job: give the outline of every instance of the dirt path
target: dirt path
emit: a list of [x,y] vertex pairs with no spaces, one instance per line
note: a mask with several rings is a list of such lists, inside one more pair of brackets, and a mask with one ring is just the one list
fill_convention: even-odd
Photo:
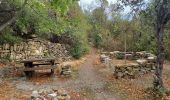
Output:
[[98,100],[114,100],[114,99],[113,95],[112,95],[106,91],[105,92],[104,86],[105,88],[106,83],[103,77],[102,78],[96,70],[95,70],[93,65],[95,60],[97,59],[97,57],[94,51],[91,51],[91,53],[89,57],[86,62],[87,63],[84,63],[81,67],[80,73],[80,77],[79,80],[81,80],[84,84],[85,85],[90,88],[92,89],[95,94],[95,99]]
[[[26,91],[39,90],[43,89],[44,90],[49,91],[52,89],[57,88],[55,89],[61,88],[68,89],[66,90],[71,90],[75,92],[80,92],[84,90],[86,91],[84,92],[89,92],[90,98],[92,100],[115,100],[113,95],[107,91],[105,89],[106,82],[104,78],[96,71],[93,65],[94,61],[98,58],[97,57],[94,50],[92,50],[89,56],[88,56],[86,61],[80,66],[79,75],[77,79],[70,79],[62,81],[58,78],[57,77],[53,78],[54,79],[49,82],[44,84],[36,84],[32,82],[28,81],[25,79],[21,79],[14,81],[14,83],[18,89]],[[78,100],[82,100],[82,99],[75,99]],[[86,100],[84,98],[83,100]]]

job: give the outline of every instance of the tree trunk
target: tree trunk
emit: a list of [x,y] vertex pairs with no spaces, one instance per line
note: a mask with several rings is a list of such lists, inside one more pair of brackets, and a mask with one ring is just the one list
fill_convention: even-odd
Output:
[[157,30],[156,34],[157,42],[157,57],[156,68],[156,72],[155,73],[156,77],[155,81],[156,83],[155,82],[155,87],[160,88],[164,88],[162,76],[163,67],[164,59],[164,52],[163,37],[164,29],[163,25],[161,25],[157,24]]

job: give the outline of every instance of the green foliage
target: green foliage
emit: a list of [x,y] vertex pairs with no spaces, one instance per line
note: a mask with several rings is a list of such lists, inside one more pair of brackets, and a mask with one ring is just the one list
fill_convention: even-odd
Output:
[[101,34],[97,33],[94,35],[94,41],[95,47],[100,48],[102,45],[102,38]]
[[0,35],[0,44],[4,44],[7,43],[11,44],[18,43],[22,41],[22,38],[21,38],[17,36],[13,35],[12,34],[9,30],[9,28],[7,28],[7,29],[3,31]]
[[74,58],[78,59],[82,56],[83,52],[83,51],[80,45],[76,45],[76,46],[72,48],[71,53]]
[[[87,22],[86,16],[84,14],[78,4],[77,0],[55,0],[51,1],[35,0],[28,0],[27,4],[26,5],[22,10],[15,23],[12,25],[11,30],[13,30],[14,34],[21,37],[25,36],[28,37],[32,34],[36,34],[40,37],[48,39],[52,34],[62,35],[64,34],[68,34],[73,39],[70,41],[73,41],[71,45],[71,52],[73,56],[73,57],[78,58],[80,57],[87,52],[88,52],[88,45],[87,32],[90,26]],[[10,34],[3,35],[1,38],[2,42],[0,43],[8,42],[15,43],[14,41],[19,39]],[[11,4],[11,6],[19,7],[24,3],[20,0],[16,0],[10,1],[11,0],[7,1]]]
[[[36,34],[40,36],[46,35],[50,33],[60,34],[64,32],[65,32],[65,28],[67,24],[67,21],[65,21],[65,15],[69,9],[69,7],[77,0],[55,0],[51,1],[35,0],[28,0],[26,6],[22,9],[22,13],[19,16],[15,24],[15,26],[18,28],[15,30],[17,34],[27,35],[32,34]],[[23,2],[22,0],[14,0],[8,2],[12,4],[10,5],[13,6],[20,7]]]
[[87,53],[89,49],[88,42],[88,31],[90,28],[90,26],[87,21],[87,17],[85,15],[82,11],[78,4],[79,3],[75,3],[75,4],[71,6],[68,12],[67,16],[66,20],[67,18],[68,23],[66,29],[66,33],[70,36],[72,37],[72,41],[73,41],[71,45],[72,46],[71,51],[72,56],[77,59],[81,57],[83,55]]
[[124,59],[124,53],[123,53],[119,52],[121,53],[116,53],[116,55],[115,55],[117,59]]

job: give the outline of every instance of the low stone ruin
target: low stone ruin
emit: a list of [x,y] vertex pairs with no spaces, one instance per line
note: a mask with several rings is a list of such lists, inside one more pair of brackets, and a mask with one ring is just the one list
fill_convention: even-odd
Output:
[[67,91],[63,89],[58,89],[60,90],[55,90],[48,92],[46,90],[32,91],[31,98],[31,100],[70,100],[71,99],[70,95],[68,95]]
[[150,72],[154,72],[155,70],[155,64],[153,63],[148,63],[148,62],[144,64],[135,63],[120,65],[116,65],[115,67],[114,76],[117,78],[135,78],[137,76],[145,74]]
[[154,57],[156,56],[152,54],[145,51],[137,52],[128,52],[124,53],[126,52],[115,51],[113,52],[102,52],[102,54],[104,54],[108,56],[112,59],[112,58],[121,59],[127,58],[125,59],[129,60],[136,60],[142,58]]
[[65,65],[61,67],[61,71],[60,75],[68,77],[71,76],[72,71],[71,70],[71,65]]
[[[132,63],[127,63],[116,65],[112,64],[114,67],[114,76],[117,78],[135,78],[137,76],[152,72],[156,71],[155,70],[156,62],[156,56],[150,53],[145,52],[147,51],[137,52],[128,52],[126,53],[118,51],[113,51],[115,52],[102,52],[101,56],[100,57],[101,62],[104,63],[108,60],[106,59],[115,59],[113,58],[120,59],[124,59],[126,57],[127,60],[133,60],[136,62]],[[113,63],[115,62],[110,62]]]

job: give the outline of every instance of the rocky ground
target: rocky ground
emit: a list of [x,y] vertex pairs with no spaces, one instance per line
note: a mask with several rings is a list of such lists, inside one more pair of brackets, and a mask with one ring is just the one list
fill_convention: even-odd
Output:
[[[7,75],[0,80],[0,94],[1,100],[28,100],[30,97],[33,91],[44,92],[48,94],[52,91],[57,90],[61,90],[63,89],[67,91],[71,98],[71,100],[151,100],[146,92],[147,88],[152,86],[152,80],[153,82],[152,74],[148,74],[138,77],[135,79],[115,79],[113,75],[112,70],[99,62],[99,57],[95,52],[95,50],[94,50],[82,60],[78,61],[74,61],[71,63],[74,63],[72,77],[64,77],[58,76],[60,75],[56,73],[54,77],[49,77],[48,73],[40,72],[36,73],[34,77],[29,80],[25,78],[22,74],[16,71],[3,71],[1,70],[5,68],[5,65],[1,64],[0,67],[1,71],[0,72],[1,75],[5,73],[7,73]],[[165,65],[164,76],[165,84],[168,89],[170,86],[170,69],[170,65],[167,61]],[[125,61],[119,60],[113,60],[113,62],[119,63],[123,63]]]

